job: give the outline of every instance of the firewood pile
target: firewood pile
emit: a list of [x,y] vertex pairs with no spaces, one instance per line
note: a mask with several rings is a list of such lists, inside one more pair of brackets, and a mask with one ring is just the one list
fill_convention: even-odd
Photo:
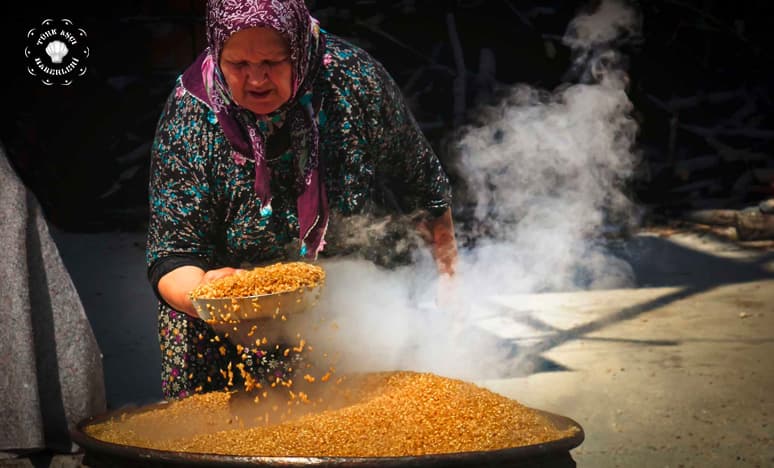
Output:
[[[748,89],[740,89],[735,91],[702,94],[688,98],[675,98],[665,101],[653,95],[647,97],[666,114],[669,122],[669,134],[666,158],[650,162],[650,190],[660,192],[655,198],[661,211],[682,220],[710,226],[734,227],[738,240],[774,239],[774,155],[771,150],[774,145],[774,131],[765,127],[759,116],[767,96]],[[703,125],[696,123],[702,113],[719,114],[720,107],[731,110],[724,117]],[[697,155],[688,152],[696,148],[705,148],[706,153]]]
[[696,210],[684,212],[682,219],[686,221],[709,226],[722,226],[734,228],[737,240],[748,241],[774,239],[774,199],[768,199],[758,205],[739,210],[719,209]]
[[[685,98],[675,98],[665,102],[654,95],[647,96],[655,105],[664,111],[669,123],[669,134],[665,159],[651,164],[650,170],[654,178],[669,186],[668,190],[674,204],[693,209],[738,206],[774,196],[774,155],[770,153],[774,138],[774,131],[760,125],[756,122],[762,97],[741,89],[733,92],[722,92]],[[690,116],[709,113],[719,113],[717,106],[733,109],[727,117],[703,126],[694,122]],[[706,154],[690,154],[690,149],[699,147],[706,150]]]
[[636,58],[642,63],[630,73],[636,82],[632,88],[632,96],[643,132],[641,142],[644,149],[641,179],[637,182],[639,199],[661,217],[732,230],[739,240],[774,239],[774,127],[772,105],[771,75],[765,66],[772,61],[770,28],[764,22],[764,3],[754,2],[741,6],[663,0],[643,6],[645,20],[661,17],[658,28],[650,27],[643,50]]

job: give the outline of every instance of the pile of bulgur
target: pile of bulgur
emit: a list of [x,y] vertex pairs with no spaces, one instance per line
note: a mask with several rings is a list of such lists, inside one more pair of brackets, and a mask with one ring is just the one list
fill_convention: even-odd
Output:
[[235,298],[286,292],[315,287],[323,283],[325,278],[325,272],[321,266],[305,262],[282,262],[262,267],[258,267],[213,281],[200,286],[192,291],[190,295],[192,299],[206,298],[210,299],[221,298]]
[[[148,422],[153,419],[184,422],[189,416],[201,418],[203,414],[213,418],[223,418],[233,394],[223,393],[218,398],[208,394],[196,395],[167,407],[86,427],[86,432],[93,437],[112,443],[171,451],[253,456],[307,456],[362,457],[407,456],[496,450],[548,442],[570,436],[574,431],[559,431],[538,412],[510,399],[470,383],[431,374],[402,371],[366,374],[348,378],[337,388],[338,398],[330,392],[326,397],[331,407],[273,424],[264,424],[261,417],[246,421],[244,416],[233,430],[222,430],[222,424],[215,425],[212,430],[192,435],[160,437]],[[139,433],[135,419],[144,419],[148,433]],[[203,401],[209,407],[201,414]],[[269,405],[268,400],[255,405]],[[189,414],[192,410],[199,411],[198,415]]]

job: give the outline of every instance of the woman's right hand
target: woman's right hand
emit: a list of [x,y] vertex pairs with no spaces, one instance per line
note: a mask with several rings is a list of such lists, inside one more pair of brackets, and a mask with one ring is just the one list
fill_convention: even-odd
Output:
[[160,294],[169,305],[176,310],[183,312],[195,318],[200,318],[196,311],[190,298],[190,292],[200,285],[243,271],[243,270],[230,267],[226,267],[205,271],[198,267],[194,266],[183,266],[171,271],[160,278],[158,285],[158,289]]
[[238,273],[245,270],[228,267],[224,267],[218,269],[210,270],[206,271],[203,276],[198,286],[218,279]]

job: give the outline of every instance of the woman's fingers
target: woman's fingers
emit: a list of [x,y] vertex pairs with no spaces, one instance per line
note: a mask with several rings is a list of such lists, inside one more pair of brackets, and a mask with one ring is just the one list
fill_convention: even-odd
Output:
[[456,276],[448,274],[440,274],[438,278],[437,288],[436,303],[441,309],[452,309],[458,302],[458,287],[457,282],[458,280]]
[[443,276],[454,276],[456,272],[457,258],[458,254],[453,238],[450,242],[444,245],[437,245],[434,253],[439,273]]
[[432,252],[438,267],[439,273],[452,276],[455,275],[457,259],[457,248],[453,222],[451,214],[451,209],[447,209],[442,215],[435,218],[426,220],[418,226],[420,235],[428,239],[432,246]]
[[217,269],[207,271],[202,279],[202,284],[204,284],[228,276],[242,272],[245,270],[229,267],[225,267]]

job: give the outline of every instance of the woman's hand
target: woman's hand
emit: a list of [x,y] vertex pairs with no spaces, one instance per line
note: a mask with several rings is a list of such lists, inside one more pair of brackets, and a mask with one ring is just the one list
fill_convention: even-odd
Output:
[[245,270],[228,267],[224,267],[218,269],[210,270],[206,271],[200,282],[197,286],[228,276],[244,271]]
[[192,266],[183,266],[172,271],[161,277],[158,284],[158,290],[163,299],[174,309],[185,313],[196,318],[200,318],[195,309],[189,295],[192,290],[201,285],[243,271],[243,270],[230,267],[226,267],[205,271],[198,267]]
[[420,234],[430,245],[438,270],[441,275],[453,276],[456,271],[457,258],[458,254],[451,211],[450,207],[439,217],[422,221],[418,227]]
[[436,306],[447,311],[454,309],[459,302],[458,291],[458,278],[459,277],[445,274],[441,274],[438,278],[436,296]]

